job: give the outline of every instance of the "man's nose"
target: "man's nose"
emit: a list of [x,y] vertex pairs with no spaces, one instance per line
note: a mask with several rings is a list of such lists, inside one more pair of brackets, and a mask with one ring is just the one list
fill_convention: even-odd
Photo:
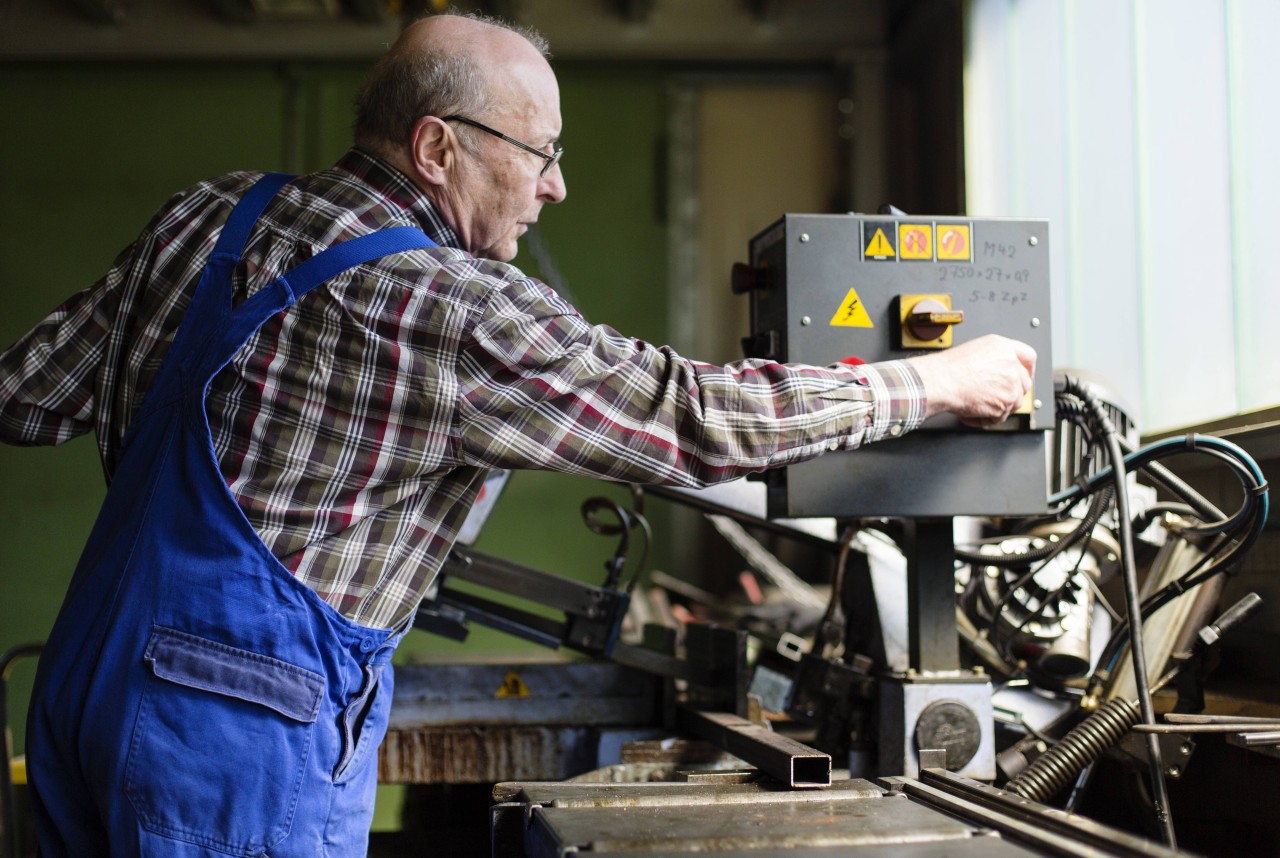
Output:
[[538,198],[545,203],[558,203],[563,201],[568,193],[561,166],[557,162],[546,174],[540,177],[538,189]]

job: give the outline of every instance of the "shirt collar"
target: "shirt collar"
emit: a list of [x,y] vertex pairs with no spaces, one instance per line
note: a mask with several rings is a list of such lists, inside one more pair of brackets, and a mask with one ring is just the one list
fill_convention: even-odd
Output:
[[353,147],[347,151],[337,163],[336,168],[350,173],[354,178],[370,187],[381,196],[408,211],[426,234],[440,245],[460,249],[460,243],[455,232],[443,219],[426,194],[406,176],[386,161],[358,148]]

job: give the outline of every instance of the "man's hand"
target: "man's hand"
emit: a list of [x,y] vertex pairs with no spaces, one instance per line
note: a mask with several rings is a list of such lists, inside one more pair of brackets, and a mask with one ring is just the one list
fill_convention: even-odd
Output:
[[1022,342],[991,334],[962,344],[951,349],[909,359],[921,377],[927,397],[927,417],[944,411],[954,413],[964,424],[977,427],[994,425],[1003,421],[1017,408],[1032,385],[1036,356],[1034,349]]

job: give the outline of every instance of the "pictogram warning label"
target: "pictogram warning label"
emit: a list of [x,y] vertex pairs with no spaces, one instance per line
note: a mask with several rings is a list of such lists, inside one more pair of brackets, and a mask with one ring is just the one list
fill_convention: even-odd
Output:
[[898,244],[901,260],[932,260],[934,252],[933,241],[933,224],[921,224],[901,223],[898,227]]
[[872,222],[864,221],[862,225],[863,231],[862,241],[864,259],[888,260],[898,258],[895,245],[897,233],[893,222]]
[[829,323],[830,326],[873,328],[874,325],[867,312],[855,289],[850,288],[846,296]]
[[531,695],[529,688],[522,679],[515,671],[511,670],[506,674],[501,685],[495,693],[495,698],[525,698]]
[[961,260],[968,261],[972,259],[970,234],[970,226],[966,224],[938,224],[937,229],[937,260]]

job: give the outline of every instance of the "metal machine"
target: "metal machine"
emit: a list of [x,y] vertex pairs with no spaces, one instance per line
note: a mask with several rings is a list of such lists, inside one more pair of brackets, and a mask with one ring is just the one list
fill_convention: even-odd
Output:
[[[907,556],[908,662],[882,676],[878,774],[916,774],[918,747],[949,746],[955,771],[986,780],[995,776],[991,685],[983,672],[961,669],[954,626],[953,518],[957,516],[1028,516],[1047,512],[1046,435],[1055,423],[1051,368],[1040,360],[1027,402],[1002,426],[988,430],[967,429],[949,415],[938,415],[916,432],[894,442],[825,457],[771,473],[766,478],[770,515],[835,517],[893,516],[909,519],[902,545]],[[752,331],[743,344],[750,357],[823,365],[849,358],[874,363],[947,348],[992,332],[1027,341],[1040,355],[1050,355],[1048,226],[1045,221],[842,215],[787,215],[750,242],[750,265],[735,268],[734,288],[749,295]]]

